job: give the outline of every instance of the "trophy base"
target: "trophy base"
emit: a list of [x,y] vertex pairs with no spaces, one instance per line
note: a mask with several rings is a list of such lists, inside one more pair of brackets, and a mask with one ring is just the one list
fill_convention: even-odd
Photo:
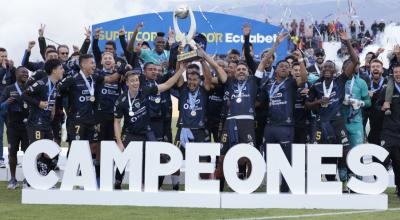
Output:
[[177,59],[180,63],[181,61],[188,62],[196,60],[202,59],[202,58],[199,54],[197,50],[191,50],[193,51],[183,53],[178,55],[177,58]]

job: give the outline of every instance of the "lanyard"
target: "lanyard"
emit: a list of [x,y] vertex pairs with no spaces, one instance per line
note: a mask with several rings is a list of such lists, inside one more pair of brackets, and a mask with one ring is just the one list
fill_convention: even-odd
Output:
[[238,89],[238,93],[239,91],[238,97],[241,97],[242,96],[242,92],[247,82],[247,80],[245,81],[241,84],[238,82],[238,87],[237,85]]
[[374,93],[379,90],[380,90],[383,84],[384,80],[384,79],[382,76],[378,84],[378,88],[375,89],[373,85],[373,80],[371,80],[371,91]]
[[136,100],[138,93],[138,91],[134,97],[133,96],[133,101],[132,101],[130,96],[130,92],[129,90],[127,91],[128,95],[128,99],[129,109],[130,115],[132,111],[133,113],[133,104]]
[[350,86],[348,93],[351,97],[353,92],[353,90],[352,92],[355,80],[355,76],[353,76],[351,81]]
[[189,102],[190,108],[193,112],[195,109],[195,103],[199,92],[199,88],[198,88],[193,96],[192,94],[189,90]]
[[89,76],[91,80],[91,84],[90,84],[82,71],[80,71],[80,74],[84,80],[85,83],[87,88],[88,89],[91,96],[94,96],[94,81],[92,77],[93,76]]
[[328,89],[327,91],[326,85],[324,80],[323,83],[323,89],[324,97],[325,97],[329,98],[331,94],[333,87],[333,80],[332,80]]
[[400,86],[395,82],[394,84],[398,92],[400,93]]
[[271,79],[273,76],[274,72],[274,68],[275,67],[271,66],[271,71],[267,72],[269,71],[265,71],[265,75],[266,74],[268,73],[268,79]]
[[281,86],[284,84],[287,79],[286,79],[283,81],[275,88],[276,81],[275,80],[271,87],[269,93],[270,98],[274,97],[275,94],[279,91]]
[[22,95],[22,92],[17,82],[16,81],[15,86],[17,91],[20,96]]
[[317,64],[315,62],[314,64],[315,68],[318,74],[319,77],[320,75],[320,70]]
[[54,84],[54,87],[50,79],[48,79],[48,102],[50,102],[50,99],[53,93],[53,90],[54,92],[56,86]]

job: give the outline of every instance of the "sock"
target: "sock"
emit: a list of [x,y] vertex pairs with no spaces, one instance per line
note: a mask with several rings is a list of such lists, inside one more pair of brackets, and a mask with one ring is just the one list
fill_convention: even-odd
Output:
[[173,185],[177,185],[178,184],[179,186],[179,176],[175,175],[171,175],[172,186]]

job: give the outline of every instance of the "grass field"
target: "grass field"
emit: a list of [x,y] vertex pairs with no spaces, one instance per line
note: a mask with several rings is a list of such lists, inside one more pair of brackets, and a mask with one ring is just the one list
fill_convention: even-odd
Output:
[[[73,205],[25,205],[21,204],[21,190],[6,190],[6,182],[0,182],[0,219],[49,219],[53,220],[62,219],[113,219],[117,220],[124,219],[156,219],[160,220],[169,219],[233,219],[239,218],[250,219],[256,218],[259,219],[268,219],[272,217],[323,213],[349,212],[349,210],[305,210],[283,209],[211,209],[189,208],[169,208],[147,207],[119,206],[95,206]],[[308,216],[301,219],[344,219],[365,220],[369,219],[374,220],[376,219],[383,220],[389,219],[396,220],[400,219],[400,210],[389,210],[389,211],[361,213],[338,215],[318,216],[314,217]],[[400,208],[400,201],[394,194],[394,188],[389,188],[386,193],[389,195],[389,208]]]

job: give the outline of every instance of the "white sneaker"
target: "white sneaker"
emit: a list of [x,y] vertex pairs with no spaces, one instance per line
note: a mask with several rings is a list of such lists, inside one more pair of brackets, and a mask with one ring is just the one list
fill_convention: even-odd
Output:
[[6,168],[6,164],[4,163],[4,159],[1,159],[0,162],[0,168]]
[[11,179],[8,183],[7,189],[15,189],[19,187],[18,183],[16,179]]

